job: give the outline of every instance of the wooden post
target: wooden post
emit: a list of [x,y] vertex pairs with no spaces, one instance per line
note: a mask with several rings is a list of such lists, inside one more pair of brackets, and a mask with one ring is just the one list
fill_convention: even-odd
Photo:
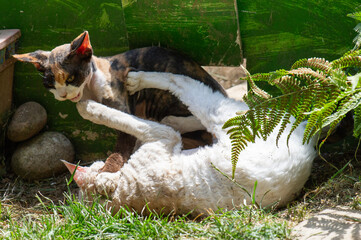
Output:
[[20,30],[16,29],[11,29],[9,30],[0,30],[0,123],[3,124],[3,118],[7,115],[6,113],[10,110],[12,102],[13,75],[14,71],[14,66],[15,60],[11,56],[15,53],[16,41],[21,36]]

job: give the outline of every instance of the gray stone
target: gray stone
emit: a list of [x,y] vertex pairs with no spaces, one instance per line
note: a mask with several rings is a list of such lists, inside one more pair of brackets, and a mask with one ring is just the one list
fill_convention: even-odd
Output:
[[56,132],[45,132],[27,141],[20,144],[15,151],[12,157],[11,164],[13,171],[18,175],[25,179],[31,180],[42,179],[58,175],[66,170],[66,168],[60,160],[60,158],[69,162],[73,162],[75,153],[71,143],[63,134]]
[[343,239],[348,240],[361,240],[361,211],[348,209],[343,207],[339,207],[334,209],[327,209],[320,212],[316,214],[312,217],[302,222],[296,226],[293,230],[293,239],[304,240],[336,239],[339,240]]
[[8,127],[7,136],[11,141],[18,142],[26,140],[30,138],[39,132],[45,125],[47,121],[47,114],[45,109],[39,104],[35,102],[27,102],[18,107],[13,116]]

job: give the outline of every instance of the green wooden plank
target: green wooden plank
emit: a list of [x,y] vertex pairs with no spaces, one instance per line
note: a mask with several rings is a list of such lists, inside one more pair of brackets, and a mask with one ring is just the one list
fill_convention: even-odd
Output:
[[0,28],[19,28],[22,32],[22,39],[20,52],[24,52],[39,49],[51,49],[55,46],[66,43],[70,41],[85,30],[89,31],[94,49],[96,55],[113,55],[128,49],[128,43],[121,2],[117,0],[111,0],[107,1],[99,0],[89,2],[85,0],[41,0],[33,1],[29,0],[17,1],[0,0]]
[[233,0],[200,0],[196,1],[192,0],[161,0],[153,1],[141,0],[135,1],[123,0],[124,11],[130,46],[130,48],[134,48],[153,45],[158,45],[178,50],[190,56],[201,64],[208,65],[239,65],[242,60],[240,46],[237,42],[237,17]]
[[353,29],[356,24],[355,20],[347,17],[347,14],[355,11],[360,5],[361,1],[349,0],[332,1],[320,0],[292,0],[288,1],[278,0],[267,1],[263,0],[245,1],[238,0],[239,15],[244,56],[247,60],[247,66],[251,73],[272,71],[281,68],[288,68],[297,60],[301,58],[312,57],[323,57],[330,60],[335,59],[348,50],[353,47],[352,41],[355,35]]

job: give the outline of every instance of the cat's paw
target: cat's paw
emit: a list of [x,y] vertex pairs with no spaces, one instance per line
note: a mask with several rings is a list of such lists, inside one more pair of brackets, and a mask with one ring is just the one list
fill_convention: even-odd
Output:
[[132,95],[136,92],[140,91],[140,90],[144,89],[144,86],[142,86],[142,81],[144,77],[144,73],[142,72],[134,72],[130,71],[127,76],[126,85],[127,90],[129,91],[130,95]]
[[97,107],[97,103],[92,100],[84,100],[76,103],[76,107],[80,115],[85,119],[90,120],[90,119],[94,114],[93,112],[95,111]]
[[88,100],[84,100],[86,101],[80,101],[76,103],[76,107],[79,113],[82,115],[83,112],[86,112],[86,109],[88,105]]

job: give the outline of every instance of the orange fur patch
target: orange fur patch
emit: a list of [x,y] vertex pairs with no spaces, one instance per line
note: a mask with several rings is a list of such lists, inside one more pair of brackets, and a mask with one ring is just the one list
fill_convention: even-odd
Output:
[[68,73],[62,69],[58,63],[55,63],[51,68],[52,71],[54,75],[55,79],[55,81],[62,85],[64,85],[66,80],[68,79],[69,75],[69,73]]

